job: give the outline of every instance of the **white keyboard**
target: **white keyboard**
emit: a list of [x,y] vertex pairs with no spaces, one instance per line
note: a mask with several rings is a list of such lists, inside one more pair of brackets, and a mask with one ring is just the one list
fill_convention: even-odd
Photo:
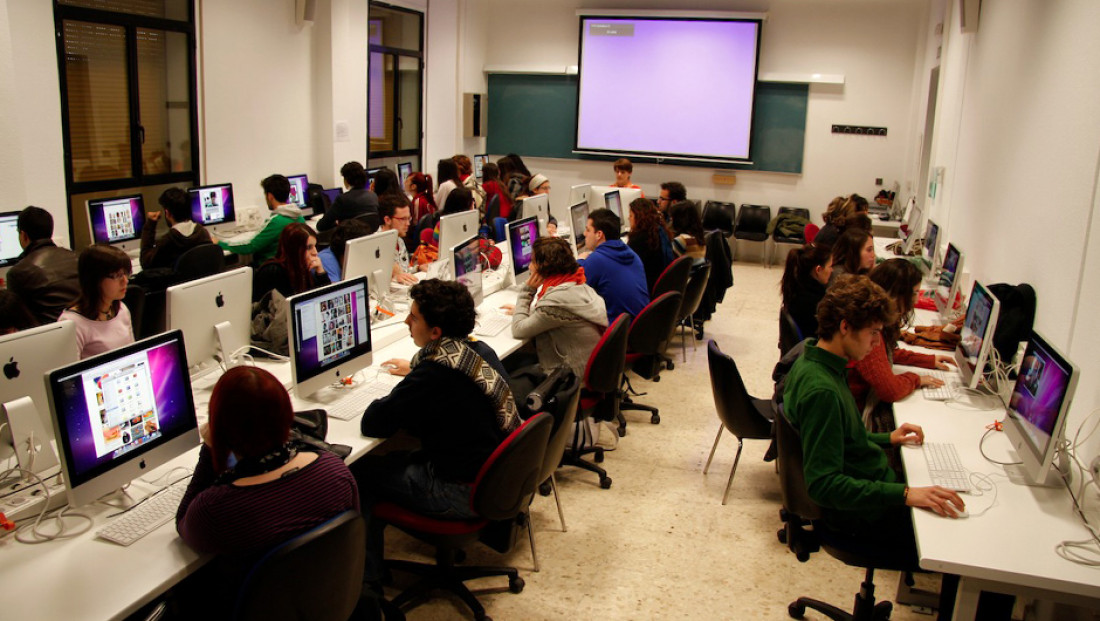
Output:
[[499,334],[512,323],[512,317],[493,310],[480,312],[473,333],[480,336],[495,336]]
[[968,492],[971,488],[967,472],[961,464],[954,444],[948,443],[934,443],[926,442],[922,445],[932,484],[961,492]]
[[928,374],[939,379],[944,382],[942,386],[936,387],[926,386],[922,388],[923,397],[927,400],[944,401],[955,399],[961,384],[961,377],[955,373],[948,373],[937,370],[928,371]]
[[374,380],[364,383],[350,391],[348,395],[336,401],[323,406],[329,417],[344,421],[352,420],[360,415],[365,411],[366,407],[378,399],[388,395],[401,378],[380,372],[379,376]]
[[124,546],[128,546],[174,518],[187,487],[184,483],[179,483],[152,495],[129,511],[119,516],[96,533],[97,537]]

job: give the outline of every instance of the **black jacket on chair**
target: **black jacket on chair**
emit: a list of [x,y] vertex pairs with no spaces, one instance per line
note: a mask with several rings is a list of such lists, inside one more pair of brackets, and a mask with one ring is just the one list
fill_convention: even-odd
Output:
[[23,252],[19,261],[7,274],[7,287],[20,298],[37,321],[42,324],[55,322],[63,310],[71,306],[79,296],[80,290],[78,278],[77,255],[70,250],[58,247],[49,239],[34,241]]

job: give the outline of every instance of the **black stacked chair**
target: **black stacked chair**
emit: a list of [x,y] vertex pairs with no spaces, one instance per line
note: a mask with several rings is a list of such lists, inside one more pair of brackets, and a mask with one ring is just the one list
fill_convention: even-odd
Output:
[[767,228],[771,218],[771,210],[769,206],[742,204],[738,212],[733,237],[737,240],[735,244],[734,257],[738,255],[737,248],[741,242],[753,242],[763,244],[762,261],[767,263],[767,255],[766,248],[768,238]]
[[732,203],[716,201],[711,200],[706,202],[703,208],[702,214],[703,228],[708,231],[715,230],[721,231],[727,238],[733,235],[736,210],[736,205]]
[[[778,249],[779,244],[802,246],[806,243],[805,232],[805,228],[801,226],[797,233],[785,235],[780,232],[777,227],[773,232],[771,250],[771,256],[769,259],[769,264],[774,263]],[[780,207],[776,216],[789,213],[804,219],[809,222],[810,218],[810,214],[809,210],[805,208],[787,207]]]

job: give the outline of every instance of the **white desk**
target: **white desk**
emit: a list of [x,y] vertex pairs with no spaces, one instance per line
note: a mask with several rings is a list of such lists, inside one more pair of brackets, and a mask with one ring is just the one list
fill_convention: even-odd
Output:
[[[988,425],[1003,416],[1003,409],[990,411],[966,411],[953,409],[944,403],[925,401],[919,391],[894,405],[895,421],[916,423],[923,428],[927,441],[954,442],[963,465],[969,470],[987,474],[998,485],[994,504],[993,492],[983,492],[984,496],[963,495],[970,517],[962,520],[945,519],[925,510],[912,509],[921,567],[928,570],[960,575],[954,620],[975,619],[978,596],[982,590],[1018,594],[1096,608],[1100,606],[1100,568],[1083,567],[1057,556],[1054,548],[1060,541],[1088,539],[1090,535],[1075,515],[1071,498],[1065,487],[1042,488],[1017,485],[1004,476],[1002,468],[983,459],[978,444]],[[900,449],[910,486],[930,485],[926,462],[920,449],[906,448]],[[992,459],[1009,462],[1017,460],[1004,433],[992,432],[985,442],[985,451]]]
[[872,227],[872,232],[875,237],[887,237],[893,239],[897,239],[902,222],[893,220],[883,220],[873,214],[871,217]]
[[[116,509],[94,504],[80,509],[96,519],[92,529],[77,538],[34,545],[25,545],[8,538],[0,546],[0,616],[4,619],[121,619],[136,611],[206,563],[211,558],[194,552],[178,537],[173,520],[128,547],[119,546],[95,538],[95,531],[102,528]],[[352,446],[348,462],[359,458],[381,441],[361,436],[359,417],[349,421],[329,419],[328,441]],[[373,353],[375,366],[390,358],[411,358],[417,349],[408,334],[406,325],[400,323],[378,331],[381,338],[395,330],[403,332],[406,336]],[[200,421],[205,420],[211,391],[219,375],[213,374],[193,382],[193,392]],[[503,358],[520,347],[523,342],[512,338],[509,329],[497,336],[483,339]],[[195,467],[198,446],[194,450],[142,478],[152,482],[175,466]],[[257,363],[286,383],[290,380],[290,364],[261,361]],[[485,304],[497,305],[515,302],[515,291],[501,290],[486,298]],[[154,488],[140,481],[134,482],[135,496],[140,498]],[[292,396],[295,406],[318,407]],[[82,520],[70,519],[73,526],[80,526]]]

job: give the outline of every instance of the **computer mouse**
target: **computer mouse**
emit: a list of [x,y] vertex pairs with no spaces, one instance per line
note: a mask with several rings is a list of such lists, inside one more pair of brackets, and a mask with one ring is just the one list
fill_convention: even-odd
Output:
[[946,502],[956,513],[955,519],[963,519],[969,517],[969,513],[964,509],[959,509],[949,498]]
[[397,365],[390,363],[385,363],[381,365],[381,369],[385,370],[390,371],[394,370],[398,368]]

